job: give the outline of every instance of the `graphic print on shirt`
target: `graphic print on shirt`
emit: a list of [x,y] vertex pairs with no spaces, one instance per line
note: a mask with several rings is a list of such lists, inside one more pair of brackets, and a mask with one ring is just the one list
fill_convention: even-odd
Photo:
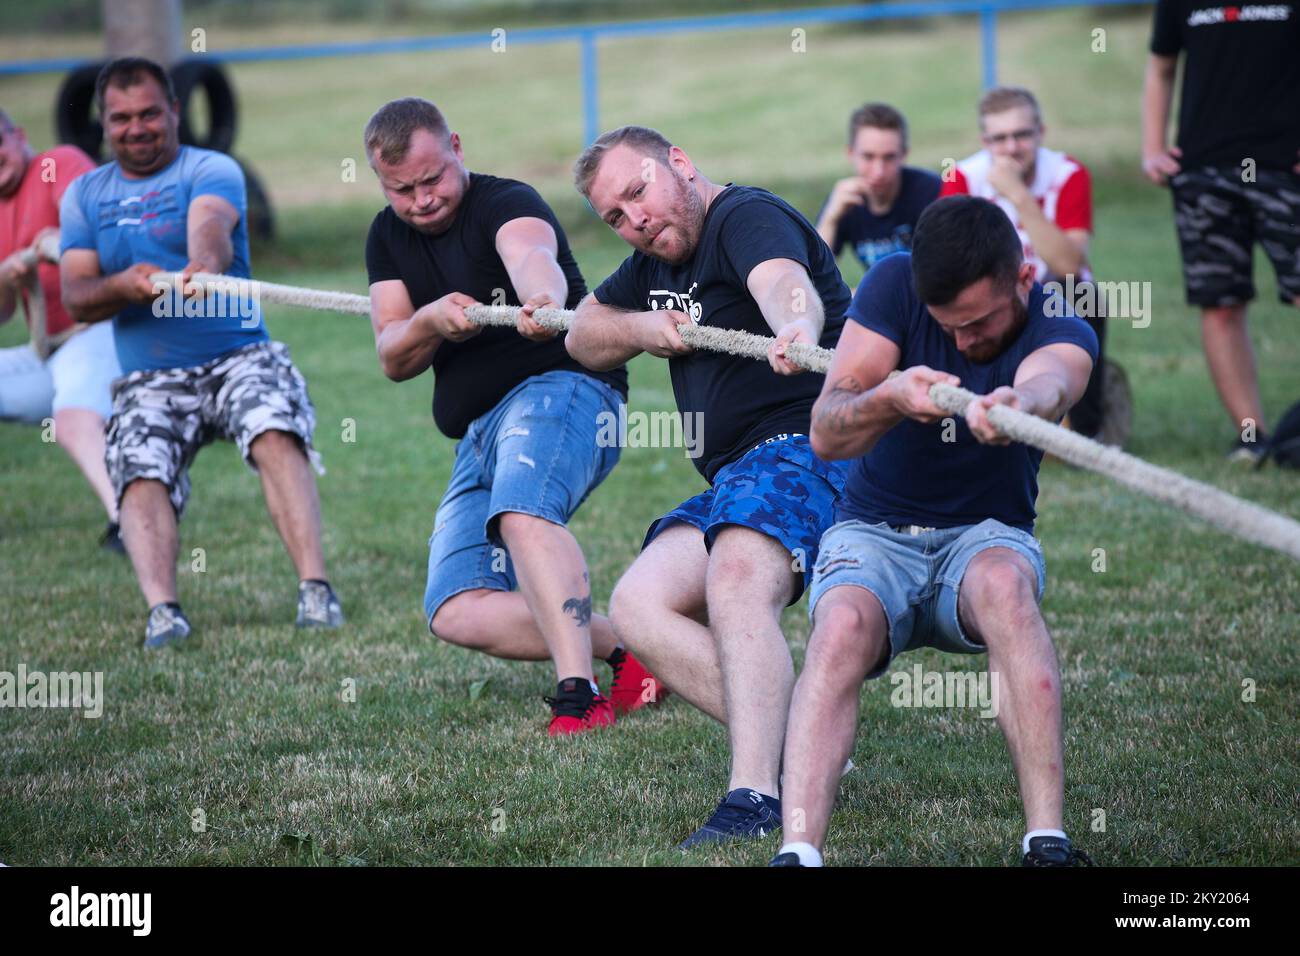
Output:
[[1188,27],[1194,27],[1225,23],[1265,21],[1283,22],[1289,19],[1291,14],[1291,6],[1286,4],[1270,4],[1268,5],[1222,6],[1201,8],[1193,11],[1188,16],[1187,23]]
[[178,205],[176,201],[176,185],[170,184],[159,190],[153,190],[142,195],[125,197],[119,200],[102,200],[98,209],[98,228],[102,230],[110,228],[140,225],[168,214],[178,213]]
[[675,292],[670,290],[650,290],[648,294],[648,302],[651,311],[663,310],[674,310],[683,312],[689,316],[695,325],[701,324],[703,316],[703,307],[701,303],[694,301],[693,296],[698,286],[698,282],[693,282],[688,290],[684,293]]

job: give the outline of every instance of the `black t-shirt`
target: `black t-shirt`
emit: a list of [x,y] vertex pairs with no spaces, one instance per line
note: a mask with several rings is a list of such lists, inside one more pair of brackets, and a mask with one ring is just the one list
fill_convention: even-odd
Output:
[[[820,345],[835,348],[851,297],[829,249],[809,222],[786,202],[761,188],[728,185],[709,206],[696,252],[688,262],[675,267],[636,250],[593,294],[602,304],[633,311],[674,309],[686,312],[698,325],[741,330],[770,337],[773,333],[745,284],[753,267],[779,257],[796,261],[806,267],[824,307],[825,325]],[[766,362],[701,349],[668,361],[677,407],[682,414],[702,413],[703,452],[695,458],[696,466],[710,483],[717,471],[768,438],[784,433],[808,433],[812,406],[822,387],[823,375],[807,373],[787,377],[776,374]]]
[[[367,241],[366,258],[370,284],[390,280],[402,280],[416,309],[454,291],[466,294],[485,304],[521,305],[495,244],[497,232],[506,223],[522,217],[543,219],[553,227],[557,240],[557,260],[568,281],[567,308],[574,308],[586,294],[585,283],[560,225],[549,206],[533,188],[519,181],[473,173],[453,225],[439,236],[429,236],[408,226],[388,206],[374,218]],[[489,327],[464,342],[443,341],[434,353],[432,365],[434,372],[433,416],[439,429],[448,437],[461,438],[472,421],[494,407],[508,392],[525,379],[554,370],[573,370],[606,382],[627,398],[627,374],[625,366],[603,372],[590,372],[568,355],[561,335],[545,342],[534,342],[519,335],[513,328]]]
[[1186,50],[1178,127],[1178,144],[1183,168],[1211,165],[1240,167],[1244,159],[1254,159],[1258,168],[1290,170],[1300,158],[1300,3],[1220,5],[1204,0],[1157,0],[1150,50],[1159,56],[1175,56]]
[[848,208],[839,221],[832,250],[837,258],[846,242],[850,246],[865,269],[869,271],[877,261],[896,252],[909,251],[915,226],[923,210],[939,196],[941,179],[932,172],[911,167],[903,167],[899,192],[891,208],[882,215],[874,214],[866,203]]

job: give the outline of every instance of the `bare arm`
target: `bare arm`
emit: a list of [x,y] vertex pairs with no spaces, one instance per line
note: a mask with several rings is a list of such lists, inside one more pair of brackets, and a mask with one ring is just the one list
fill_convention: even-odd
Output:
[[372,328],[382,371],[392,381],[403,381],[423,373],[431,364],[435,353],[444,340],[462,341],[480,332],[482,327],[469,322],[464,315],[464,308],[478,303],[471,297],[455,291],[416,310],[411,301],[405,284],[400,280],[386,280],[371,284],[370,291]]
[[769,364],[780,374],[796,374],[805,370],[785,359],[785,346],[796,341],[816,346],[819,342],[825,323],[824,307],[805,267],[796,261],[787,259],[772,259],[755,266],[748,275],[746,285],[767,323],[778,336],[769,350]]
[[851,206],[859,206],[864,204],[866,195],[866,183],[860,177],[854,176],[837,181],[816,224],[816,230],[829,247],[834,251],[839,222]]
[[1068,343],[1055,343],[1037,349],[1024,358],[1017,369],[1013,387],[1001,387],[972,401],[965,412],[967,424],[977,439],[988,444],[1008,444],[1009,440],[988,423],[987,412],[993,405],[1004,404],[1052,422],[1058,421],[1083,395],[1093,366],[1092,358],[1084,348]]
[[676,326],[691,321],[684,313],[674,310],[628,311],[600,303],[592,293],[580,303],[565,339],[566,349],[573,358],[589,369],[600,371],[616,368],[645,350],[661,357],[688,354],[692,349],[682,342]]
[[539,308],[562,308],[568,297],[568,281],[557,261],[558,245],[553,227],[543,219],[522,217],[510,221],[499,228],[495,240],[495,246],[522,306],[516,325],[519,334],[534,341],[545,341],[555,337],[559,331],[542,327],[534,321],[533,314]]
[[924,422],[936,421],[950,414],[931,402],[928,396],[929,386],[936,382],[959,383],[955,376],[921,366],[910,368],[894,379],[887,378],[902,357],[898,346],[887,338],[849,320],[845,325],[825,380],[822,392],[813,408],[810,440],[816,454],[826,460],[851,459],[867,453],[886,432],[907,417]]
[[222,274],[229,268],[234,256],[232,234],[239,221],[239,212],[229,201],[214,195],[199,195],[192,200],[187,211],[187,251],[189,262],[184,271],[185,280],[198,271]]
[[1063,230],[1046,217],[1038,203],[1026,192],[1027,199],[1016,202],[1019,217],[1029,235],[1033,248],[1046,264],[1050,273],[1057,276],[1080,275],[1088,264],[1087,254],[1090,236],[1086,229]]
[[75,322],[91,323],[110,319],[129,305],[149,303],[156,294],[151,276],[161,269],[152,263],[137,263],[120,272],[105,276],[101,272],[97,251],[84,249],[69,249],[62,256],[60,262],[61,298],[66,311]]
[[18,250],[0,262],[0,324],[8,321],[14,314],[21,285],[26,282],[28,275],[37,267],[28,265],[23,259],[25,250]]
[[1142,101],[1142,151],[1144,172],[1156,185],[1163,185],[1168,177],[1180,171],[1178,159],[1182,154],[1177,147],[1167,148],[1167,135],[1170,111],[1177,69],[1177,56],[1163,56],[1151,54],[1148,60],[1144,81]]

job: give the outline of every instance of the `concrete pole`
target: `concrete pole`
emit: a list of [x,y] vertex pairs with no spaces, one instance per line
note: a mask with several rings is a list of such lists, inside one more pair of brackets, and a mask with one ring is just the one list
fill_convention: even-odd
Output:
[[180,0],[102,0],[106,53],[110,58],[130,55],[147,57],[168,68],[184,55]]

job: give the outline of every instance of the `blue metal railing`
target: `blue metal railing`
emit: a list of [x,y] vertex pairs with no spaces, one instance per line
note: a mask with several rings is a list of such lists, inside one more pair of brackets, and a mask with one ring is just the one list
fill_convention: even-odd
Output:
[[[1135,0],[933,0],[929,2],[889,2],[754,13],[746,13],[512,30],[505,37],[507,43],[529,45],[577,41],[580,48],[585,143],[599,135],[598,40],[611,38],[807,26],[834,23],[913,19],[949,15],[978,15],[981,33],[982,81],[986,88],[996,84],[996,33],[998,13],[1135,4]],[[480,48],[490,45],[495,38],[489,33],[473,33],[301,46],[281,46],[210,52],[204,55],[216,60],[231,63]],[[68,71],[86,62],[84,57],[0,62],[0,76]]]

